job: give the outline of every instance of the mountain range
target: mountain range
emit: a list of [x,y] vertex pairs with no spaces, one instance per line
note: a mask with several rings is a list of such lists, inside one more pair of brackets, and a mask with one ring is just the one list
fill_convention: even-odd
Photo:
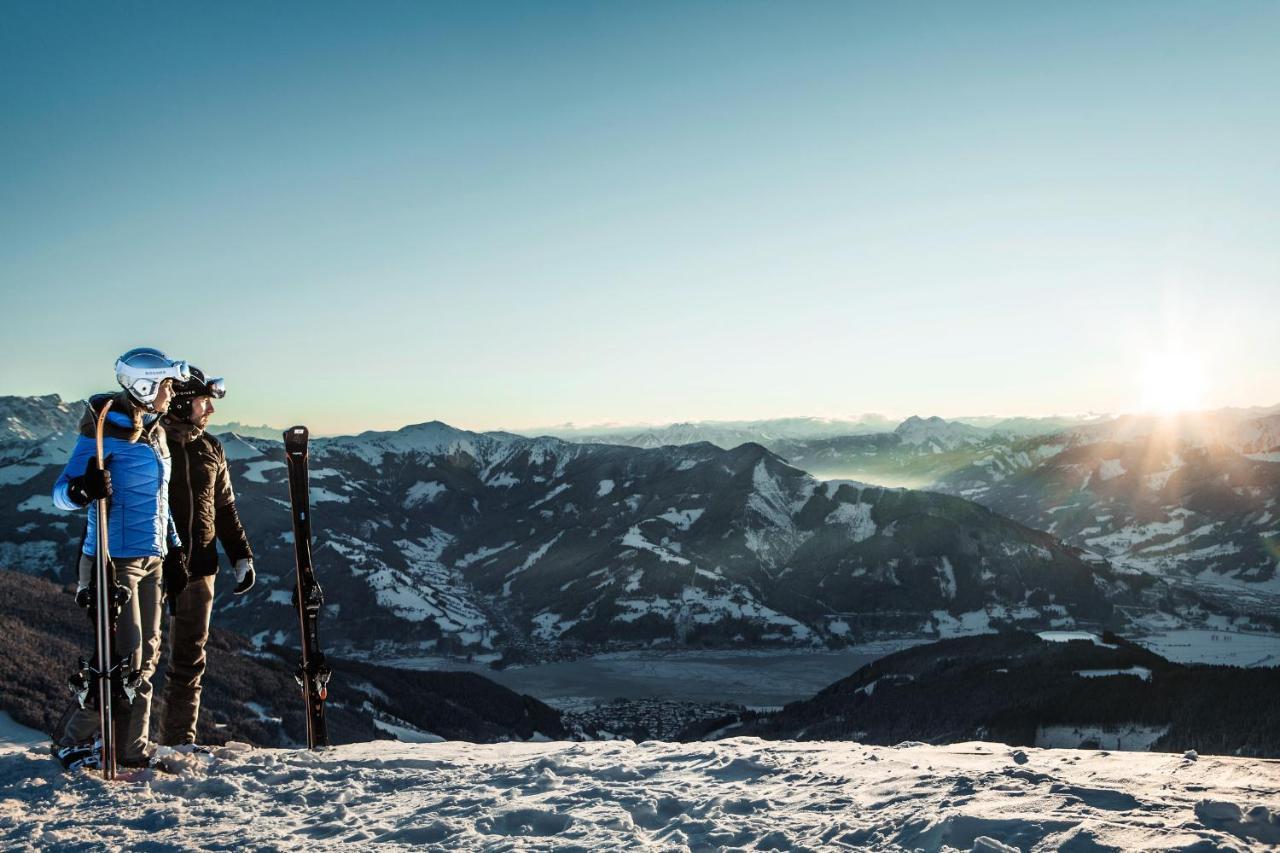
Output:
[[[1117,564],[960,496],[817,479],[756,442],[725,449],[706,443],[646,448],[463,431],[435,421],[398,430],[313,440],[311,476],[316,563],[328,596],[325,635],[340,648],[477,654],[514,660],[637,646],[840,646],[879,637],[960,635],[1004,626],[1065,627],[1081,624],[1125,630],[1203,617],[1207,603],[1137,567]],[[54,510],[48,495],[71,440],[66,432],[43,434],[20,414],[32,408],[31,398],[3,398],[0,413],[12,411],[9,440],[0,441],[0,566],[66,579],[83,525],[79,516]],[[296,629],[291,606],[292,548],[282,447],[276,440],[228,435],[223,438],[259,571],[259,585],[246,597],[220,600],[219,622],[264,644],[289,641]],[[898,447],[967,447],[974,428],[917,418],[890,434]],[[1241,622],[1265,627],[1275,613],[1259,609]]]

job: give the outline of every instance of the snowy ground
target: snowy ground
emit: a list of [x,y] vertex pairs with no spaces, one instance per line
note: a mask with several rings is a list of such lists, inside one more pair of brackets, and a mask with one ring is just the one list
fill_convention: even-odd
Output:
[[1159,632],[1133,640],[1172,662],[1220,664],[1247,667],[1267,667],[1280,665],[1280,636],[1275,635],[1203,629],[1180,629]]
[[852,743],[796,743],[738,739],[711,743],[552,742],[492,745],[372,743],[346,746],[320,752],[225,747],[216,757],[194,760],[184,773],[109,784],[88,773],[66,776],[45,753],[25,745],[0,745],[0,847],[7,850],[132,850],[453,849],[504,850],[686,849],[1059,850],[1256,850],[1280,843],[1280,762],[1157,754],[1021,749],[983,743],[934,746],[867,747]]

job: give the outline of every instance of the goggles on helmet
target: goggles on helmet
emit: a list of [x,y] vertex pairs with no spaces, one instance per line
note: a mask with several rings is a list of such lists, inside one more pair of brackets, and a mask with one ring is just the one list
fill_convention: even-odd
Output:
[[116,377],[119,384],[137,401],[150,411],[164,381],[187,382],[192,375],[188,362],[171,360],[161,351],[150,348],[139,348],[127,352],[118,359],[116,365]]
[[224,378],[220,377],[214,377],[206,380],[205,383],[208,393],[208,395],[216,399],[221,399],[225,397],[226,393],[226,387]]

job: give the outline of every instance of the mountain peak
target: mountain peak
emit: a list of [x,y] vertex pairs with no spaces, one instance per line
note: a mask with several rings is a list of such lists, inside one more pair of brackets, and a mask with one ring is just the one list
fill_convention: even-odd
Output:
[[987,436],[988,432],[980,428],[934,416],[923,418],[919,416],[912,416],[901,422],[894,432],[904,444],[919,445],[932,441],[936,447],[952,449],[962,444],[976,443]]

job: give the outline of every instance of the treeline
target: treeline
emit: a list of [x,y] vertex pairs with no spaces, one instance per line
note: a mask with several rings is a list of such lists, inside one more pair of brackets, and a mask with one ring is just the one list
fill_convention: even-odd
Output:
[[[850,739],[875,744],[891,744],[908,740],[941,743],[980,739],[1033,746],[1039,727],[1053,725],[1110,727],[1133,723],[1168,729],[1152,749],[1280,758],[1280,669],[1174,664],[1142,648],[1107,634],[1109,648],[1088,641],[1046,642],[1027,632],[1008,633],[944,641],[907,650],[870,664],[807,701],[790,704],[778,713],[748,719],[727,734],[800,739]],[[1129,670],[1134,666],[1151,671],[1149,681],[1136,674],[1086,678],[1075,673],[1084,670]]]
[[[336,744],[391,738],[374,720],[395,721],[449,739],[489,742],[528,738],[538,733],[555,739],[566,736],[559,712],[531,697],[518,694],[476,674],[461,672],[428,672],[394,669],[354,661],[330,660],[334,670],[326,712],[331,742]],[[0,569],[0,708],[21,724],[50,733],[73,700],[67,682],[79,656],[92,654],[92,627],[84,612],[75,607],[70,589],[30,575]],[[203,691],[198,740],[213,745],[235,739],[261,746],[294,746],[305,742],[303,707],[293,675],[298,652],[285,648],[255,649],[246,638],[214,626],[206,650],[210,661]],[[161,720],[165,661],[157,674],[152,720]]]

